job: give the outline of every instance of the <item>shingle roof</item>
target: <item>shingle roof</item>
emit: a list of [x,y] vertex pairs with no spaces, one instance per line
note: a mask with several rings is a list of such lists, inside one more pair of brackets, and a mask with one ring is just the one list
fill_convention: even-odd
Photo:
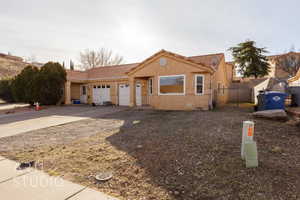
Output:
[[276,55],[267,56],[267,58],[271,60],[274,59],[284,56],[290,55],[293,54],[300,55],[300,52],[287,52],[289,53],[285,53]]
[[[198,65],[202,65],[202,67],[205,67],[212,71],[216,69],[217,67],[210,65],[206,65],[206,64],[201,61],[203,61],[209,64],[208,60],[210,60],[210,58],[204,59],[208,56],[210,57],[212,55],[197,56],[191,57],[186,57],[163,49],[158,52],[144,60],[144,61],[140,63],[134,68],[131,70],[133,71],[139,67],[146,63],[157,56],[161,54],[167,54],[194,64]],[[218,66],[219,63],[220,62],[216,62]],[[218,59],[213,59],[216,60]]]
[[112,66],[99,67],[93,68],[87,71],[88,73],[88,79],[94,79],[113,78],[122,78],[127,77],[127,75],[126,73],[130,71],[130,70],[135,67],[140,63],[134,63],[130,64],[127,64]]
[[88,75],[87,71],[83,71],[71,70],[66,70],[67,74],[67,80],[87,80],[88,76]]
[[96,67],[85,71],[67,70],[67,79],[70,80],[85,80],[110,79],[127,78],[127,74],[125,74],[131,70],[134,67],[139,64],[137,63],[133,63],[131,64],[127,64],[111,66]]
[[191,61],[192,60],[197,63],[201,63],[207,66],[211,66],[216,70],[218,67],[221,61],[224,56],[224,54],[222,53],[218,53],[216,54],[212,54],[196,56],[188,57]]

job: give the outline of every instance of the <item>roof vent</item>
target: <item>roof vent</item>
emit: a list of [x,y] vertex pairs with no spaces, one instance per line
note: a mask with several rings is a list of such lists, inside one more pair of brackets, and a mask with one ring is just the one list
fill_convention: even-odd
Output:
[[166,66],[167,62],[166,58],[160,58],[159,62],[160,64],[160,66]]
[[218,62],[218,59],[217,58],[213,58],[211,64],[213,67],[216,67]]

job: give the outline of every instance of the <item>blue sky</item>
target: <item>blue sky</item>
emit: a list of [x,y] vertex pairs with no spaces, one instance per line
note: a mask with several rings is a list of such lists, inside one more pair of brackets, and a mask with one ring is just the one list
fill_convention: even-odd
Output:
[[98,49],[102,47],[110,49],[124,57],[125,63],[139,62],[161,49],[164,49],[187,56],[224,52],[226,53],[226,58],[230,60],[230,53],[226,50],[230,47],[247,39],[255,40],[260,47],[267,47],[271,54],[282,53],[294,45],[296,50],[300,50],[300,27],[299,23],[300,15],[300,2],[295,0],[277,1],[266,0],[262,1],[256,0],[171,0],[85,0],[28,0],[24,1],[16,0],[0,0],[0,52],[10,52],[16,55],[27,57],[34,55],[38,61],[45,62],[50,60],[55,61],[67,61],[72,58],[78,64],[79,52],[87,48]]

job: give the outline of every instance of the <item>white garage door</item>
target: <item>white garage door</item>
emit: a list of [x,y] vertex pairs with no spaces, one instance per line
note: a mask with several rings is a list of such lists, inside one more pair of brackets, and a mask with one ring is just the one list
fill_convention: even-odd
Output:
[[94,103],[99,105],[103,105],[104,102],[111,101],[110,94],[110,85],[97,85],[96,87],[96,84],[93,88],[93,101]]
[[124,106],[129,106],[130,104],[130,88],[128,84],[120,84],[119,87],[119,105]]

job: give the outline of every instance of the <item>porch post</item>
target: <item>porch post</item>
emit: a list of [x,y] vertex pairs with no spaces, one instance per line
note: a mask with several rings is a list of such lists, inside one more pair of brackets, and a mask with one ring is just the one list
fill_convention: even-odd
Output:
[[136,89],[135,86],[135,82],[134,77],[129,77],[130,93],[130,107],[134,107],[136,104],[135,100],[136,100],[135,96],[136,98],[135,89]]
[[71,104],[71,82],[69,81],[68,80],[65,84],[65,104]]

